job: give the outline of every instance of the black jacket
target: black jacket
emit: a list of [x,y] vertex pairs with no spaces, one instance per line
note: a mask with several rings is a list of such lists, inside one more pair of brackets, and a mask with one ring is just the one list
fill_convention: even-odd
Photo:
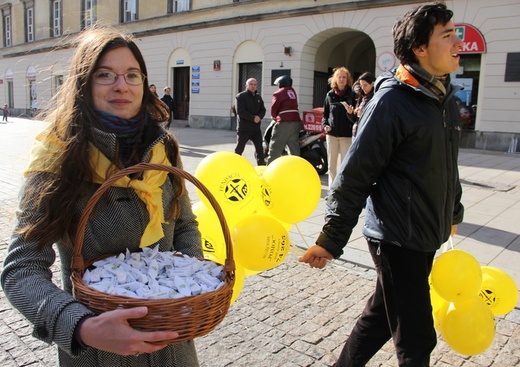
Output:
[[375,87],[376,93],[362,115],[358,135],[349,150],[327,200],[326,222],[317,242],[337,258],[341,255],[366,201],[365,223],[362,232],[367,239],[392,244],[415,251],[428,252],[436,251],[449,237],[452,225],[462,222],[463,207],[460,201],[462,192],[458,172],[457,162],[460,137],[460,127],[458,110],[453,96],[459,87],[450,86],[442,104],[434,94],[416,81],[404,68],[400,67],[396,77],[395,71],[387,72],[378,78]]
[[160,99],[169,107],[171,113],[173,113],[175,105],[174,100],[172,96],[168,94],[164,94]]
[[330,126],[331,130],[326,134],[338,137],[352,137],[352,128],[353,122],[348,116],[346,109],[340,102],[345,102],[354,107],[356,103],[355,94],[352,89],[348,86],[346,93],[341,97],[335,93],[334,89],[331,89],[326,96],[323,107],[322,126]]
[[254,116],[259,116],[261,120],[266,115],[266,111],[262,97],[257,93],[254,94],[247,90],[245,90],[236,96],[237,101],[236,106],[238,120],[237,127],[237,131],[256,130],[260,130],[261,124],[254,122]]

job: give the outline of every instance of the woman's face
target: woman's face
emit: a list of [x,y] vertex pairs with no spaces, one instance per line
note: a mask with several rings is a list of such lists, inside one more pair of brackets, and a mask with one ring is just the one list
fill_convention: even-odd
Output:
[[346,86],[348,81],[347,74],[344,72],[339,72],[337,76],[336,80],[338,87],[339,90],[343,90]]
[[116,81],[112,84],[98,84],[93,79],[92,88],[93,101],[95,109],[108,113],[121,118],[127,119],[135,117],[138,113],[142,103],[144,91],[142,83],[138,85],[131,85],[126,82],[124,75],[134,76],[141,73],[139,64],[130,49],[125,47],[121,47],[108,51],[101,59],[95,73],[100,72],[117,73]]
[[362,89],[365,95],[369,94],[371,92],[374,85],[374,82],[370,83],[364,80],[360,80],[360,86]]

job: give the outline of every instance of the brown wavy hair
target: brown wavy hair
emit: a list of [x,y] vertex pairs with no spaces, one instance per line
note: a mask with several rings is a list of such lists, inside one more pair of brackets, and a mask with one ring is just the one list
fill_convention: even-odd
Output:
[[[93,127],[106,131],[94,108],[92,92],[92,74],[97,68],[100,60],[108,51],[123,47],[128,48],[136,59],[143,74],[147,76],[147,70],[143,56],[130,34],[123,33],[107,26],[96,26],[82,32],[75,41],[76,51],[72,59],[69,75],[47,109],[40,114],[38,118],[49,122],[48,133],[57,136],[64,146],[61,157],[61,164],[56,174],[40,175],[36,178],[32,174],[27,175],[25,202],[21,202],[21,207],[34,209],[44,214],[37,218],[21,218],[21,234],[28,238],[38,238],[42,247],[66,235],[72,237],[78,218],[74,215],[76,202],[86,194],[84,182],[92,182],[93,173],[90,164],[88,150],[89,141],[94,141],[91,131]],[[143,99],[138,115],[146,119],[142,129],[148,129],[146,136],[152,141],[165,132],[160,125],[169,119],[168,107],[151,93],[146,77],[143,84]],[[179,146],[175,137],[168,132],[164,141],[167,155],[173,166],[180,165]],[[176,193],[172,201],[170,217],[177,217],[179,213],[178,202],[185,189],[183,179],[169,175]],[[136,156],[143,152],[132,152]]]
[[346,73],[347,77],[347,81],[346,88],[351,87],[353,82],[352,77],[349,71],[346,67],[337,67],[333,69],[333,74],[328,80],[329,85],[330,84],[331,88],[333,88],[337,89],[338,87],[337,81],[339,76],[342,72]]

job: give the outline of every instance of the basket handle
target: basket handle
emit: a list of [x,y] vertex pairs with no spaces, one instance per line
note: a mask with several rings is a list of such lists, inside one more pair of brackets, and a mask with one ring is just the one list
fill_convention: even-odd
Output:
[[228,226],[221,208],[211,192],[195,177],[189,173],[176,167],[161,164],[145,163],[140,163],[136,165],[122,169],[111,176],[101,185],[88,201],[79,221],[74,241],[73,248],[72,271],[82,271],[84,268],[84,260],[82,254],[82,249],[84,237],[84,229],[92,211],[100,198],[116,181],[125,176],[147,170],[156,170],[167,171],[173,174],[181,177],[189,181],[193,184],[206,196],[217,215],[223,231],[226,248],[226,258],[224,268],[224,272],[230,272],[235,270],[235,265],[233,257],[233,251],[231,238]]

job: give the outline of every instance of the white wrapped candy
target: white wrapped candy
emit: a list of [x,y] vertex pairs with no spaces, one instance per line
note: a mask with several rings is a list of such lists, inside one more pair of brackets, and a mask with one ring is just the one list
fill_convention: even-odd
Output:
[[92,269],[87,269],[84,274],[83,279],[88,286],[102,292],[136,298],[157,299],[186,297],[216,290],[224,284],[223,267],[212,262],[200,260],[186,255],[180,255],[170,251],[160,252],[157,246],[153,248],[145,247],[142,252],[131,253],[128,249],[125,254],[109,257],[95,262]]

